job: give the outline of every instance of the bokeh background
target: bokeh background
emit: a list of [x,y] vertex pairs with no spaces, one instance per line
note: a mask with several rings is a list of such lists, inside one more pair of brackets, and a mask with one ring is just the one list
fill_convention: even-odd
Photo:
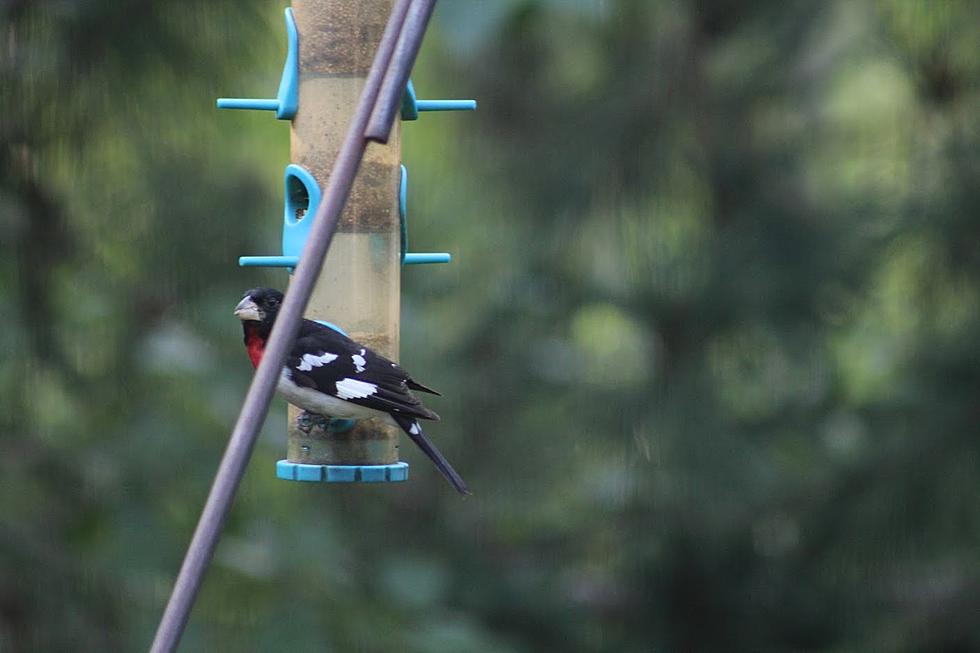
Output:
[[[404,128],[414,248],[455,253],[452,265],[404,270],[403,364],[446,395],[432,403],[444,419],[429,430],[477,493],[462,501],[410,445],[411,481],[401,486],[312,486],[275,480],[274,463],[284,452],[285,405],[277,398],[184,639],[185,651],[651,652],[716,651],[980,651],[980,3],[963,0],[662,0],[452,0],[439,6],[413,78],[423,97],[477,97],[477,114],[430,114]],[[279,239],[281,171],[288,160],[288,126],[263,113],[215,111],[215,96],[268,96],[277,84],[284,48],[279,1],[8,0],[0,5],[0,348],[0,651],[144,650],[152,635],[251,375],[231,310],[246,287],[284,284],[285,272],[238,269],[239,254],[274,253]]]

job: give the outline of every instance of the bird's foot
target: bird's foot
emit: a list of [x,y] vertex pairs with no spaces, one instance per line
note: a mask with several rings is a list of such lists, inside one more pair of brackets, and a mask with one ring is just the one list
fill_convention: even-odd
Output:
[[319,414],[303,411],[296,417],[296,425],[298,429],[308,435],[315,429],[326,431],[330,425],[331,418]]
[[342,433],[349,430],[354,426],[355,420],[331,417],[309,412],[304,410],[296,417],[296,425],[299,430],[308,435],[315,430],[322,432]]

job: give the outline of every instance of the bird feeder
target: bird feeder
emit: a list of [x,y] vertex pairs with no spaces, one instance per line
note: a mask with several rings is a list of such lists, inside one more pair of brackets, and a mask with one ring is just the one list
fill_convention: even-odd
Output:
[[[282,254],[240,257],[240,266],[296,268],[321,195],[321,186],[327,180],[354,112],[393,0],[298,0],[286,12],[288,53],[276,100],[220,99],[219,108],[275,110],[278,118],[291,120],[291,164],[285,169]],[[401,129],[397,122],[386,145],[372,143],[367,149],[305,315],[307,319],[332,322],[352,338],[393,360],[398,360],[401,265],[447,263],[452,257],[447,253],[407,253],[407,171],[401,163]],[[289,480],[323,482],[378,482],[407,480],[409,466],[398,458],[399,429],[371,420],[317,419],[289,405],[287,457],[277,463],[277,477]],[[416,120],[420,111],[474,110],[477,104],[471,100],[418,100],[410,81],[402,101],[401,119]]]

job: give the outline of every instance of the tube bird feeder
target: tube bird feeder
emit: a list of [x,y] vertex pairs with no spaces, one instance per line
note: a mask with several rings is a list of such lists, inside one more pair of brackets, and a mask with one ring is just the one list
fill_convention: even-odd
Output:
[[[401,130],[397,120],[387,145],[371,144],[367,149],[331,247],[307,309],[308,319],[330,320],[343,328],[351,337],[394,360],[398,360],[400,296],[400,226],[398,210],[401,152]],[[296,0],[292,7],[299,36],[299,91],[301,102],[291,128],[291,161],[308,171],[322,185],[328,178],[360,95],[392,5],[392,0]],[[316,422],[300,418],[300,411],[290,405],[288,416],[287,458],[277,466],[278,476],[295,480],[336,481],[405,480],[408,466],[398,460],[398,430],[373,420]]]
[[[284,205],[282,254],[274,256],[242,256],[240,266],[287,268],[291,274],[298,264],[322,194],[356,108],[394,0],[297,0],[286,10],[287,54],[276,100],[219,99],[218,108],[275,109],[279,118],[291,120],[291,162],[284,174]],[[401,126],[397,119],[384,138],[371,137],[371,123],[364,135],[373,141],[367,148],[307,308],[306,317],[328,324],[394,361],[399,359],[400,266],[450,262],[449,252],[413,253],[407,252],[407,170],[401,163]],[[287,458],[277,463],[276,472],[281,479],[304,481],[351,482],[401,481],[407,479],[408,465],[398,461],[399,429],[370,420],[317,419],[289,405]],[[475,110],[475,100],[418,100],[405,70],[405,79],[399,110],[402,120],[414,120],[424,111]]]

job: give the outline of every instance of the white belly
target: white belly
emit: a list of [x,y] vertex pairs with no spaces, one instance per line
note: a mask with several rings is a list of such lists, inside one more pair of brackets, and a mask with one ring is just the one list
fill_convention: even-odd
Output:
[[284,369],[280,377],[277,388],[278,393],[291,404],[309,412],[325,416],[348,419],[371,418],[379,418],[388,423],[395,423],[387,413],[362,406],[331,396],[315,390],[297,385],[290,379],[288,370]]

